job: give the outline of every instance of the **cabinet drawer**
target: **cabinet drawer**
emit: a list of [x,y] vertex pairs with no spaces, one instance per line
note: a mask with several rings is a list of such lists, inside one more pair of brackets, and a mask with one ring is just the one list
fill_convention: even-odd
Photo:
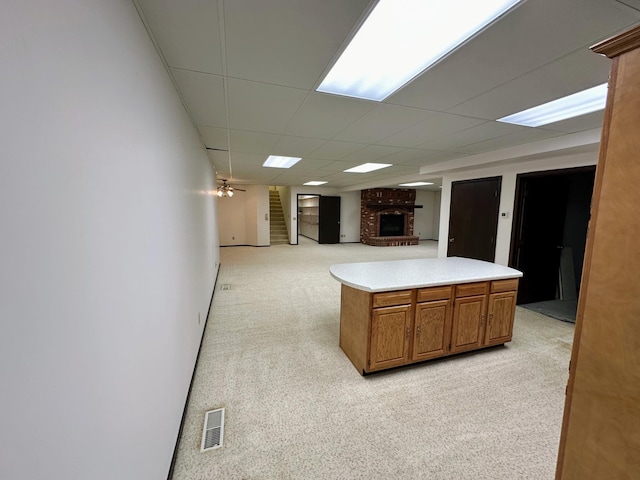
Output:
[[456,285],[456,297],[464,297],[478,295],[484,295],[488,293],[489,286],[489,282],[478,282],[476,283],[470,283],[466,284]]
[[444,300],[451,298],[452,294],[452,286],[442,286],[440,287],[435,287],[419,289],[417,292],[417,301],[418,303],[431,301]]
[[373,294],[373,308],[398,305],[411,304],[412,300],[412,290],[405,290],[401,291],[397,291],[378,293]]
[[493,281],[491,283],[491,293],[496,293],[510,291],[514,291],[518,289],[519,278],[509,279]]

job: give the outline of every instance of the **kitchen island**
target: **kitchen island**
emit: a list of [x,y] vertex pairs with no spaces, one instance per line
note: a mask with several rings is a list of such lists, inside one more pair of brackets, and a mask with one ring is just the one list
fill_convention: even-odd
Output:
[[330,266],[330,274],[341,283],[340,334],[340,347],[362,375],[367,373],[501,344],[511,341],[518,283],[522,273],[518,270],[484,261],[456,257],[339,264]]

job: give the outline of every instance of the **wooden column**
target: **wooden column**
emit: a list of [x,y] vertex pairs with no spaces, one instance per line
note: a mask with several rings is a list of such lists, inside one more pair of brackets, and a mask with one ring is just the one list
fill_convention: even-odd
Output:
[[596,177],[573,347],[556,476],[558,480],[640,479],[640,26],[591,48],[613,60]]

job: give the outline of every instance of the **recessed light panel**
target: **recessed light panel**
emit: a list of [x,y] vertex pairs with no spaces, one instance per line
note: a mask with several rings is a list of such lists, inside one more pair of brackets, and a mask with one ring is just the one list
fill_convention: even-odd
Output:
[[302,185],[309,186],[317,186],[322,185],[328,183],[327,181],[310,181],[305,183]]
[[433,185],[433,183],[431,182],[411,182],[413,183],[409,183],[399,184],[399,186],[406,187],[415,187],[420,186]]
[[349,173],[365,173],[392,166],[392,164],[369,163],[365,163],[356,167],[351,168],[343,171]]
[[378,101],[383,100],[484,28],[521,0],[380,0],[317,89],[322,92]]
[[601,110],[605,108],[607,92],[607,83],[540,105],[496,120],[496,121],[531,127],[536,127],[575,117],[596,111]]
[[267,159],[263,164],[264,167],[279,168],[289,168],[302,159],[295,157],[290,157],[278,156],[270,155]]

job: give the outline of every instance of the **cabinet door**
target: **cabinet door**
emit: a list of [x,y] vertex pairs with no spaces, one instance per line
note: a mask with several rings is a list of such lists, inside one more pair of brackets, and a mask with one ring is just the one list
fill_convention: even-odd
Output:
[[372,318],[369,367],[368,371],[377,370],[405,364],[409,361],[409,347],[411,332],[411,305],[389,307],[373,309]]
[[413,345],[412,360],[423,360],[437,357],[447,354],[449,345],[451,332],[451,304],[449,300],[442,300],[423,303],[418,303],[416,306],[414,338]]
[[488,309],[488,317],[484,342],[486,346],[493,345],[502,344],[511,340],[516,302],[516,291],[492,294],[489,296]]
[[479,348],[483,345],[484,335],[484,327],[486,307],[486,295],[479,295],[455,299],[451,344],[451,352],[462,352]]

